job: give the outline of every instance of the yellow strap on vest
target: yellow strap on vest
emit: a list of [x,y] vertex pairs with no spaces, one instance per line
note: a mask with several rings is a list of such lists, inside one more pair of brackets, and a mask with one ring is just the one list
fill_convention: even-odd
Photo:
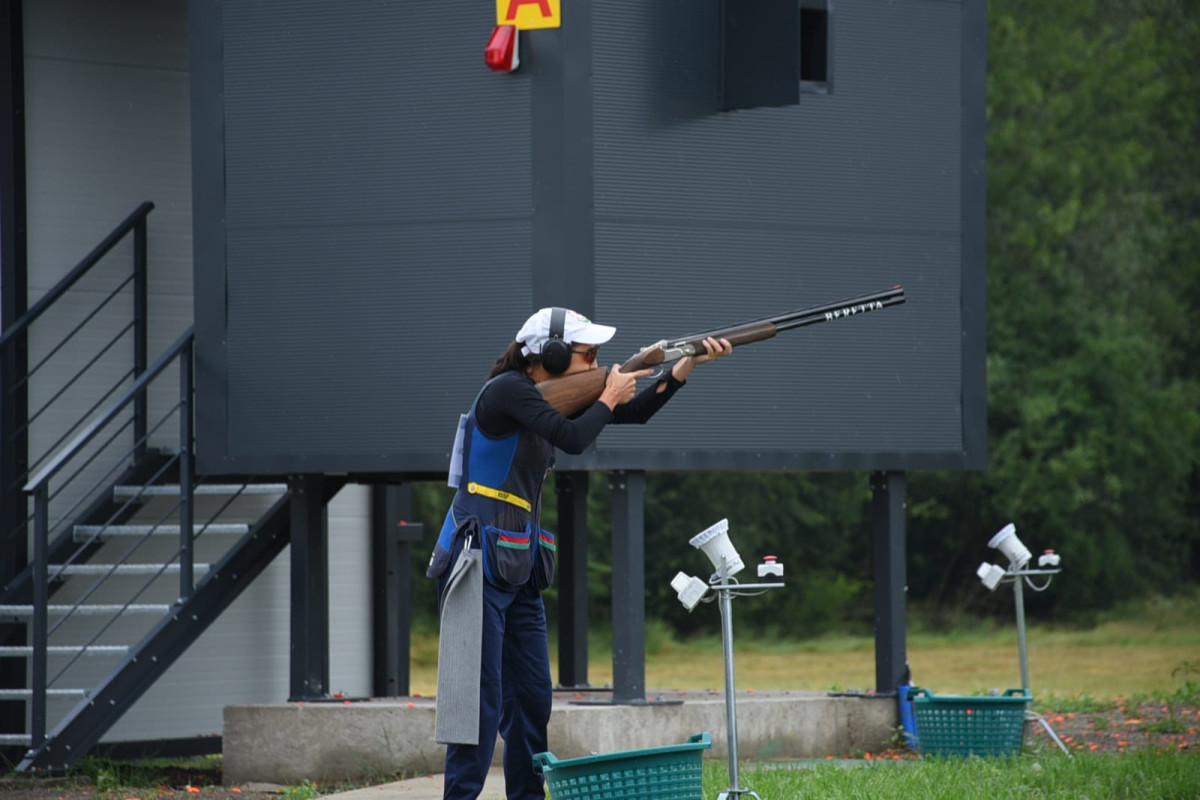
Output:
[[471,481],[467,486],[467,491],[471,494],[478,494],[508,503],[528,511],[532,510],[531,502],[511,493],[482,485]]

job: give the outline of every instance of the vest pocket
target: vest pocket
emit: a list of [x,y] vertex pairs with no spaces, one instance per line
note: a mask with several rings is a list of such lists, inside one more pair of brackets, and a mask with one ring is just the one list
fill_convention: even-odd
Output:
[[488,525],[483,526],[483,560],[485,576],[495,587],[508,591],[515,591],[529,581],[533,566],[531,526],[527,524],[523,532],[515,532]]
[[430,578],[440,578],[449,571],[457,540],[469,534],[476,523],[475,518],[469,518],[460,525],[456,524],[452,507],[447,512],[427,568],[426,576]]
[[537,544],[537,554],[533,569],[533,584],[540,592],[552,586],[556,575],[556,565],[557,557],[555,535],[545,530],[539,530],[539,536]]

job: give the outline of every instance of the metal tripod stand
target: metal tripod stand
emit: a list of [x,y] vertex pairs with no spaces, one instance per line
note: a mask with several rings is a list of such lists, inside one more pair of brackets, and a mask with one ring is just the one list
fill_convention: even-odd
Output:
[[[1043,591],[1048,587],[1053,576],[1061,572],[1061,568],[1045,569],[1016,569],[1010,566],[1001,582],[1012,582],[1014,589],[1021,682],[1022,688],[1031,694],[1027,652],[1023,583],[1029,582],[1030,587],[1036,591]],[[1070,751],[1043,716],[1027,706],[1025,712],[1026,721],[1036,722],[1041,725],[1050,737],[1068,757],[1072,757]],[[1035,575],[1047,577],[1046,583],[1039,587],[1034,585],[1028,578]]]
[[732,597],[740,595],[751,596],[762,594],[767,590],[783,587],[783,581],[754,584],[740,584],[726,576],[727,570],[722,556],[721,570],[710,578],[710,588],[716,595],[721,616],[723,653],[725,674],[725,694],[727,725],[727,741],[730,787],[719,794],[717,800],[737,800],[741,798],[753,798],[761,800],[760,795],[749,789],[741,788],[739,783],[734,659],[732,636]]

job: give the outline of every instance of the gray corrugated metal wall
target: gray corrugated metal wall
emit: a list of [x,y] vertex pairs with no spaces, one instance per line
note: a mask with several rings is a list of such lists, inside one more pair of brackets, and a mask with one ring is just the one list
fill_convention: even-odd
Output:
[[[469,371],[455,368],[463,353],[478,345],[493,359],[513,332],[511,318],[528,312],[530,225],[529,79],[497,79],[482,66],[482,53],[495,8],[469,0],[436,3],[334,4],[312,0],[295,4],[224,4],[226,264],[200,265],[200,281],[228,266],[227,307],[204,312],[226,314],[227,341],[198,340],[206,359],[228,359],[228,429],[208,425],[198,430],[206,442],[224,443],[237,468],[271,468],[280,461],[255,462],[265,452],[331,470],[346,468],[329,456],[351,454],[362,464],[389,467],[384,457],[406,448],[445,451],[454,421],[439,411],[469,403],[486,366]],[[228,469],[228,465],[202,453],[200,470]],[[201,382],[201,397],[220,403],[219,388]],[[515,309],[509,316],[480,314],[487,307]]]
[[[819,469],[822,452],[955,452],[961,450],[960,181],[961,5],[914,0],[886,4],[839,2],[831,7],[832,94],[802,94],[800,106],[711,114],[717,83],[717,20],[713,4],[692,4],[692,15],[633,0],[593,3],[594,38],[597,317],[620,327],[614,348],[622,355],[658,338],[877,290],[902,283],[909,305],[855,321],[782,334],[774,341],[738,352],[735,361],[697,371],[694,386],[672,408],[644,430],[615,430],[601,443],[599,464],[645,448],[656,449],[660,465],[699,466],[693,457],[670,454],[685,440],[689,450],[710,451],[710,466],[720,466],[722,452],[750,454],[736,463],[751,467],[756,453],[771,462]],[[646,275],[656,276],[659,292],[637,292]]]
[[[523,65],[515,75],[492,75],[480,63],[494,7],[463,0],[428,5],[307,2],[223,5],[223,44],[205,65],[224,78],[204,89],[225,115],[223,140],[198,172],[228,175],[198,215],[228,239],[199,270],[201,314],[217,317],[198,345],[212,372],[201,387],[222,415],[203,421],[202,434],[213,449],[200,468],[216,472],[242,469],[421,472],[445,469],[454,415],[468,405],[483,374],[527,313],[549,295],[594,298],[594,316],[620,329],[604,355],[610,363],[659,338],[905,285],[908,305],[850,322],[807,329],[740,352],[733,363],[696,373],[696,384],[650,427],[608,432],[586,456],[560,461],[567,468],[734,469],[916,469],[978,466],[982,452],[964,453],[964,426],[982,427],[982,380],[963,386],[964,359],[982,359],[982,348],[964,349],[964,336],[983,338],[982,314],[965,316],[963,274],[983,280],[983,264],[964,264],[964,209],[982,207],[982,179],[968,189],[963,162],[964,106],[982,118],[982,87],[964,86],[964,4],[947,0],[833,3],[830,8],[831,93],[803,95],[800,106],[718,113],[721,4],[716,0],[595,0],[563,9],[563,28],[522,33]],[[569,249],[549,233],[559,225],[573,234]]]
[[[39,0],[25,3],[29,279],[31,302],[42,295],[142,200],[156,203],[149,222],[150,357],[155,358],[192,322],[192,215],[187,11],[185,0]],[[288,692],[289,572],[286,552],[104,738],[113,741],[220,733],[225,703],[280,702]],[[369,500],[366,488],[351,486],[330,505],[332,650],[331,686],[358,695],[370,693]],[[57,308],[35,326],[30,347],[32,364],[109,290],[131,266],[130,244],[125,243],[76,289],[68,307]],[[31,436],[34,453],[51,445],[64,425],[77,419],[128,364],[128,349],[96,366],[81,388],[37,422]],[[33,408],[129,318],[130,303],[118,301],[87,330],[85,338],[30,385]],[[138,602],[169,602],[177,596],[175,581],[165,578]],[[99,679],[112,664],[84,658],[70,677]],[[167,376],[164,390],[151,395],[151,408],[160,413],[178,400],[171,391],[178,381]],[[153,443],[173,448],[176,435],[170,425]],[[117,625],[104,642],[117,643],[123,630]],[[51,720],[67,708],[51,704]]]

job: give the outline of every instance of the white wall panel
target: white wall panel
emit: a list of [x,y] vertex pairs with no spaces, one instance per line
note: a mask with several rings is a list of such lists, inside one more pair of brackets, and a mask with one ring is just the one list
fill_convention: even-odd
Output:
[[[143,200],[156,204],[149,218],[149,357],[152,362],[192,323],[192,222],[187,0],[33,0],[25,3],[26,115],[30,303],[35,302]],[[223,707],[228,704],[282,702],[287,698],[290,610],[289,554],[286,550],[104,737],[105,742],[221,734]],[[359,696],[370,693],[369,490],[351,485],[330,504],[331,690]],[[70,293],[69,299],[33,327],[30,337],[30,363],[37,362],[132,269],[132,246],[126,240]],[[35,423],[30,435],[32,456],[38,457],[128,368],[132,347],[125,338]],[[38,408],[128,320],[131,306],[127,289],[30,382],[31,408]],[[151,420],[177,402],[177,370],[170,370],[150,392]],[[135,643],[153,620],[122,620],[103,635],[101,643]],[[76,665],[57,685],[96,680],[111,670],[112,661],[87,659]],[[159,579],[140,602],[171,602],[176,591],[175,577]],[[271,497],[238,501],[248,522],[268,506]],[[151,443],[175,449],[178,429],[171,423]],[[198,543],[197,559],[214,560],[222,550],[212,541]],[[99,624],[93,617],[64,627],[63,633],[85,633]],[[99,475],[109,466],[102,457],[81,479]],[[70,704],[51,705],[51,725]],[[87,590],[82,584],[64,591],[62,599]],[[170,542],[155,542],[148,551],[169,549]],[[95,596],[108,599],[108,588]]]

